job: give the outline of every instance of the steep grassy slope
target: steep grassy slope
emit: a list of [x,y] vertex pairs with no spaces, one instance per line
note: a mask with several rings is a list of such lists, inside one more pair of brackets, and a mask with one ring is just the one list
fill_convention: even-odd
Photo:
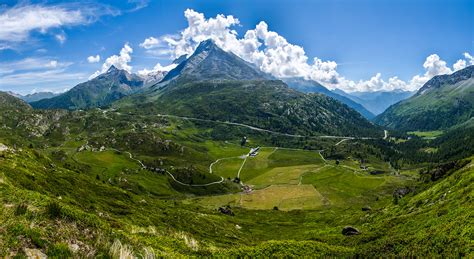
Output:
[[437,76],[428,81],[413,97],[392,106],[376,118],[375,122],[381,125],[402,130],[430,130],[445,129],[468,120],[474,116],[474,65],[466,68],[449,75]]
[[474,197],[474,164],[471,158],[467,160],[456,162],[447,163],[429,170],[422,171],[420,183],[411,190],[411,194],[401,199],[395,198],[394,204],[379,212],[371,215],[367,220],[367,225],[372,233],[363,239],[367,243],[361,247],[360,254],[364,256],[415,256],[419,255],[449,257],[465,256],[469,257],[473,255],[474,251],[472,244],[474,237],[474,207],[472,201]]

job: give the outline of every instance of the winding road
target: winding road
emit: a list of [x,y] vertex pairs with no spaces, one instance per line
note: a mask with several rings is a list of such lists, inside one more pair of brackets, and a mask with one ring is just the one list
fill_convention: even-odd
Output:
[[[187,186],[196,187],[201,187],[208,186],[216,184],[220,184],[224,182],[224,178],[223,177],[218,181],[213,182],[204,184],[187,184],[180,181],[175,178],[174,175],[169,172],[170,171],[165,170],[165,171],[176,183]],[[140,164],[141,167],[145,169],[146,167],[143,163],[142,161],[133,157],[132,153],[131,153],[127,151],[123,151],[113,148],[107,148],[107,150],[111,150],[122,153],[126,153],[128,154],[130,159],[135,161]],[[227,158],[221,158],[212,163],[209,168],[211,175],[212,173],[212,165],[213,165],[221,160],[225,159],[229,159]]]
[[[174,118],[192,121],[206,122],[222,124],[234,126],[242,127],[261,132],[266,132],[271,134],[290,137],[303,138],[310,138],[317,139],[315,138],[342,139],[334,145],[336,146],[347,140],[354,140],[358,139],[360,140],[377,139],[372,137],[362,137],[340,136],[325,135],[317,136],[307,136],[295,134],[291,134],[278,132],[249,125],[241,123],[219,121],[215,120],[204,119],[182,116],[171,115],[165,114],[158,114],[155,116],[159,117]],[[173,174],[166,170],[166,173],[177,183],[185,186],[196,187],[201,187],[208,186],[216,184],[220,184],[224,182],[224,179],[221,175],[221,180],[205,184],[187,184],[180,181],[175,178]],[[146,168],[143,162],[133,157],[133,156],[130,152],[117,150],[118,149],[108,148],[111,150],[128,153],[130,158],[131,159],[139,163],[142,168]],[[236,158],[235,156],[231,157],[220,158],[210,164],[209,169],[209,173],[212,174],[213,173],[212,168],[215,164],[222,160]],[[245,164],[249,154],[246,154],[243,162],[237,173],[237,177],[240,178],[240,174]],[[327,162],[321,153],[323,150],[317,151],[325,163]],[[389,136],[387,130],[384,130],[384,135],[383,139],[385,139]],[[288,148],[274,147],[275,151],[280,148],[281,149],[292,149]],[[299,150],[298,148],[293,150]]]
[[301,138],[319,138],[342,139],[376,139],[372,137],[358,137],[338,136],[329,135],[313,136],[308,136],[296,134],[291,134],[278,132],[266,129],[264,129],[249,125],[241,123],[229,122],[220,121],[216,120],[203,119],[190,117],[173,115],[163,114],[158,114],[154,116],[162,117],[182,119],[186,120],[195,121],[215,123],[229,125],[242,127],[257,131],[270,133],[276,135],[292,137]]

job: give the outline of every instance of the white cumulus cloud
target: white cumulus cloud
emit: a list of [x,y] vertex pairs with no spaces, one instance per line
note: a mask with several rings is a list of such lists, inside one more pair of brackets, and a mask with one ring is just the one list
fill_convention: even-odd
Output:
[[474,65],[474,58],[470,53],[466,52],[462,54],[463,55],[465,59],[460,59],[454,64],[453,65],[453,70],[456,71],[457,71],[466,67],[469,65]]
[[107,72],[108,69],[113,65],[119,69],[122,69],[127,71],[131,73],[132,71],[132,67],[128,64],[131,62],[132,56],[131,58],[131,53],[133,53],[133,50],[128,43],[126,43],[119,53],[119,55],[113,55],[107,58],[103,64],[101,70],[96,71],[96,72],[89,77],[89,79],[90,79],[94,78],[103,73]]
[[463,54],[465,58],[466,58],[470,65],[474,65],[474,57],[467,52],[466,52]]
[[[215,17],[207,18],[203,14],[187,8],[184,13],[188,26],[177,35],[167,35],[160,37],[148,37],[140,46],[148,50],[159,50],[159,54],[170,54],[174,58],[192,54],[200,42],[212,38],[216,44],[224,50],[232,52],[245,60],[254,64],[263,71],[271,74],[278,78],[293,77],[302,77],[317,81],[331,89],[338,88],[348,92],[359,91],[388,91],[400,89],[413,91],[417,89],[434,76],[442,74],[448,74],[453,72],[437,54],[433,54],[427,57],[423,65],[425,72],[421,75],[415,75],[410,81],[405,81],[395,76],[384,80],[379,72],[368,80],[354,81],[346,78],[337,72],[338,64],[334,61],[321,59],[317,57],[308,58],[303,47],[291,43],[276,32],[269,30],[268,24],[262,21],[257,24],[254,29],[248,30],[241,38],[233,28],[240,25],[240,21],[232,15],[227,16],[220,14]],[[472,65],[474,58],[465,52],[464,56]],[[455,65],[454,71],[461,67],[462,62]]]
[[166,35],[159,38],[152,37],[146,38],[141,44],[140,42],[140,47],[144,48],[146,51],[146,53],[150,54],[156,57],[160,57],[169,58],[173,56],[173,52],[171,48],[169,47],[168,42],[174,38],[170,35]]
[[467,60],[459,59],[454,65],[453,63],[453,68],[455,71],[460,70],[466,67],[467,66],[466,61]]
[[95,63],[100,62],[100,55],[95,55],[97,56],[89,56],[87,59],[88,62],[91,63]]
[[144,42],[140,44],[140,46],[146,49],[151,49],[158,46],[160,42],[157,38],[153,37],[146,38]]

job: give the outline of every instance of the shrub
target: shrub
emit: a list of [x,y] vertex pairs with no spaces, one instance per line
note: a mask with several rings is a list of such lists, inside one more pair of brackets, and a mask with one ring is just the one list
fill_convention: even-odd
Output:
[[47,251],[47,255],[52,258],[70,258],[72,257],[72,253],[69,249],[67,245],[63,243],[58,243],[48,247]]
[[28,210],[28,208],[26,204],[22,203],[21,203],[17,205],[15,209],[15,215],[18,216],[26,214],[26,213]]
[[127,245],[122,245],[122,243],[117,239],[116,239],[109,249],[109,255],[113,258],[134,258],[133,252],[132,252],[131,248]]
[[53,201],[49,203],[48,204],[46,207],[46,212],[49,217],[54,219],[55,218],[60,218],[62,215],[62,208],[57,202]]

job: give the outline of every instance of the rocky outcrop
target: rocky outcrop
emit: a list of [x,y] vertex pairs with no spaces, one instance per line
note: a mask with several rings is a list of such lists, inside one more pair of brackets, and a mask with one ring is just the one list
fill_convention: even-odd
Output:
[[218,211],[222,213],[223,214],[231,216],[234,216],[235,215],[231,209],[230,206],[227,206],[223,207],[219,207]]
[[342,234],[346,236],[359,235],[361,232],[356,228],[351,226],[347,226],[343,228],[342,233]]

